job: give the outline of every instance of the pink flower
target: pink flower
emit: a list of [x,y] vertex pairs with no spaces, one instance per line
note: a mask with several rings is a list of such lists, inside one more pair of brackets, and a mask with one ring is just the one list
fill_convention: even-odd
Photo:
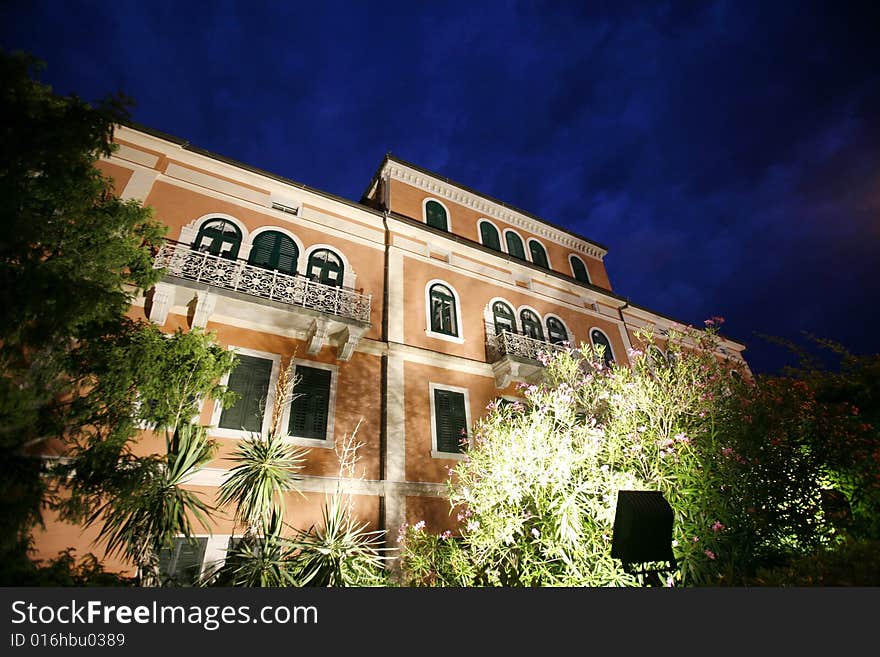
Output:
[[718,521],[715,521],[711,528],[714,532],[722,531],[725,527],[723,524]]
[[420,521],[416,523],[413,527],[414,532],[415,531],[422,531],[425,527],[426,524],[424,520],[420,520]]
[[708,549],[703,552],[707,555],[706,556],[711,560],[715,560],[716,556],[714,552]]
[[446,530],[441,534],[440,538],[443,539],[447,539],[451,538],[452,534],[451,530]]
[[679,433],[675,435],[675,440],[679,442],[686,443],[690,442],[686,435],[682,432]]
[[539,538],[540,536],[540,531],[536,528],[532,528],[531,532],[532,534],[535,538]]

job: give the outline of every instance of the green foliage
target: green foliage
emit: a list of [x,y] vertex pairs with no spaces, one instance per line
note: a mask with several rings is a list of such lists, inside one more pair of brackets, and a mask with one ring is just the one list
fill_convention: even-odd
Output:
[[298,478],[295,473],[301,468],[306,451],[290,445],[282,435],[270,433],[265,437],[259,434],[253,434],[240,442],[236,451],[230,459],[237,464],[229,472],[219,489],[218,504],[234,503],[235,507],[235,518],[253,533],[267,524],[271,518],[284,516],[284,495],[295,488]]
[[192,536],[191,515],[207,529],[209,508],[196,493],[183,487],[187,478],[211,459],[217,445],[205,437],[205,427],[181,423],[177,428],[170,442],[167,454],[153,457],[131,457],[120,462],[112,486],[107,487],[110,494],[89,520],[90,524],[100,520],[103,524],[98,539],[105,542],[108,554],[120,553],[138,567],[138,577],[140,585],[153,586],[159,583],[158,561],[160,549],[172,547],[176,536]]
[[134,580],[119,573],[105,571],[101,563],[94,554],[89,553],[77,559],[72,548],[60,551],[54,559],[46,560],[29,558],[28,554],[32,552],[31,541],[27,540],[16,552],[17,558],[0,561],[0,582],[4,586],[50,586],[93,587],[130,586],[134,584]]
[[271,513],[266,522],[261,533],[249,533],[239,540],[234,548],[227,552],[224,564],[214,573],[208,573],[203,582],[203,585],[222,586],[267,587],[281,587],[296,586],[298,582],[295,576],[296,564],[296,549],[288,538],[282,536],[283,521],[278,513]]
[[[449,482],[450,507],[460,524],[459,537],[430,535],[421,523],[401,531],[401,566],[405,584],[435,586],[615,586],[642,584],[610,555],[618,490],[660,490],[674,510],[673,549],[678,568],[668,585],[718,585],[749,581],[756,572],[795,562],[841,542],[841,519],[822,507],[823,491],[831,480],[840,483],[842,470],[859,470],[861,483],[875,480],[880,470],[873,455],[879,443],[847,404],[822,400],[806,382],[789,378],[748,379],[731,374],[732,363],[716,357],[716,329],[669,335],[668,358],[659,358],[649,334],[639,336],[642,348],[630,352],[632,367],[606,367],[600,355],[588,347],[548,356],[542,382],[522,387],[524,404],[490,405],[488,414],[477,423],[468,457],[452,470]],[[865,487],[837,486],[853,501]],[[855,453],[864,457],[856,467],[846,458]]]
[[377,586],[384,584],[387,580],[384,568],[384,558],[380,540],[385,531],[369,531],[366,523],[358,523],[352,519],[349,499],[336,493],[326,499],[322,509],[323,525],[310,527],[308,531],[298,530],[291,542],[298,552],[295,561],[297,583],[301,586],[342,587]]
[[126,118],[124,98],[108,98],[93,106],[73,96],[59,96],[33,78],[39,62],[26,55],[0,52],[0,101],[5,113],[0,148],[0,224],[5,232],[0,244],[0,411],[0,463],[17,465],[4,470],[0,508],[0,520],[7,528],[0,543],[0,559],[9,557],[39,519],[42,463],[34,458],[27,467],[27,457],[43,440],[65,437],[84,425],[73,413],[75,396],[83,391],[75,386],[84,373],[70,368],[69,354],[75,346],[117,332],[136,292],[152,285],[162,273],[152,268],[151,253],[160,245],[165,229],[137,201],[122,202],[111,193],[111,182],[96,169],[96,160],[112,153],[112,128]]
[[796,557],[784,564],[771,568],[762,568],[751,578],[741,583],[748,586],[799,587],[812,586],[850,586],[873,587],[880,586],[880,541],[862,539],[860,540],[849,540],[832,548],[818,548],[814,552]]
[[171,448],[170,442],[177,428],[193,421],[204,398],[212,398],[227,406],[235,396],[218,383],[234,366],[235,354],[217,344],[212,334],[196,329],[166,334],[153,324],[129,321],[122,324],[115,333],[79,344],[70,354],[71,370],[81,373],[76,383],[81,392],[71,403],[71,414],[80,423],[67,434],[69,464],[56,466],[55,473],[63,489],[52,500],[64,517],[76,522],[91,515],[107,494],[114,496],[119,485],[117,473],[119,461],[134,462],[131,450],[144,425],[165,431],[167,453]]

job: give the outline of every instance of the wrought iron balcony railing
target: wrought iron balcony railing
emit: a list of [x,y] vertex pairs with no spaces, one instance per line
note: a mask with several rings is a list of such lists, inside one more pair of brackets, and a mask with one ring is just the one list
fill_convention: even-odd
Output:
[[231,260],[192,249],[189,245],[169,241],[161,248],[154,261],[154,268],[165,268],[168,275],[174,276],[254,296],[363,322],[370,322],[371,296],[348,289],[320,283],[300,275],[292,275],[256,266],[240,260]]
[[548,354],[554,351],[566,349],[560,345],[505,330],[500,334],[494,336],[495,360],[508,356],[513,356],[540,361],[539,354],[543,353]]

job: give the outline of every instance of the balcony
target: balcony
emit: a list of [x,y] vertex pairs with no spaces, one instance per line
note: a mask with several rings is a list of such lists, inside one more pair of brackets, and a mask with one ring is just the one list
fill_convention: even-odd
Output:
[[[347,361],[357,341],[370,325],[371,295],[318,282],[301,275],[292,275],[256,266],[241,260],[233,260],[192,249],[190,245],[169,241],[158,251],[153,267],[166,270],[166,283],[160,283],[153,295],[149,314],[151,320],[163,324],[169,308],[175,302],[181,302],[180,295],[171,289],[175,284],[201,291],[190,302],[194,325],[205,325],[209,316],[216,312],[247,321],[254,320],[253,301],[261,303],[260,319],[278,324],[292,334],[304,334],[309,343],[309,353],[316,354],[328,340],[342,341],[340,359]],[[222,309],[217,305],[221,298]]]
[[562,350],[563,346],[505,330],[500,334],[488,337],[488,355],[495,374],[497,388],[505,388],[514,381],[527,382],[534,382],[540,375],[543,365],[539,358],[539,354]]

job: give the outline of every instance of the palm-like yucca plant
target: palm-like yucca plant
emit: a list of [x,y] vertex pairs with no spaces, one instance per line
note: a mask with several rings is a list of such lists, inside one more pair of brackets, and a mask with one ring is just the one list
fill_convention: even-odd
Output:
[[227,552],[226,561],[215,576],[210,573],[204,580],[204,584],[256,587],[282,587],[297,585],[293,570],[294,558],[296,549],[289,540],[281,536],[282,521],[279,515],[273,514],[260,536],[247,536],[241,539],[234,548]]
[[285,443],[283,436],[271,433],[266,436],[255,434],[241,442],[231,459],[238,463],[229,473],[219,490],[218,503],[224,505],[231,502],[235,505],[235,518],[245,526],[245,536],[258,534],[272,515],[282,516],[284,512],[284,494],[294,489],[298,478],[294,473],[302,467],[304,451]]
[[188,477],[211,459],[216,448],[216,443],[206,438],[205,426],[183,424],[178,426],[168,441],[168,452],[162,456],[131,458],[121,464],[118,470],[118,480],[112,488],[113,493],[89,519],[89,524],[101,517],[105,521],[97,539],[106,541],[108,554],[120,553],[136,565],[138,584],[142,586],[156,586],[160,584],[159,571],[159,554],[162,548],[172,548],[175,537],[182,535],[189,537],[193,532],[190,515],[207,528],[207,518],[210,508],[196,493],[182,487]]
[[296,383],[290,373],[293,362],[291,357],[291,365],[280,373],[276,386],[275,402],[273,407],[270,429],[267,435],[253,434],[241,442],[230,460],[237,463],[219,488],[218,503],[224,505],[231,503],[235,505],[234,517],[245,527],[245,537],[254,537],[268,529],[272,518],[284,518],[284,494],[296,489],[297,472],[302,466],[307,451],[287,443],[281,430],[281,419],[284,406],[292,397],[291,392]]
[[369,531],[367,522],[359,523],[352,520],[347,502],[339,494],[332,494],[325,502],[323,510],[323,527],[313,526],[307,531],[298,530],[290,543],[298,552],[296,559],[296,581],[302,586],[342,587],[363,586],[378,586],[386,583],[384,564],[386,558],[382,553],[384,549],[381,545],[382,530]]
[[384,585],[387,581],[384,565],[386,558],[381,542],[384,530],[368,530],[368,522],[358,523],[353,517],[353,505],[351,495],[341,492],[341,479],[354,477],[361,443],[356,440],[360,421],[352,433],[337,445],[337,455],[339,459],[339,480],[335,492],[326,496],[322,511],[323,525],[319,527],[314,525],[307,530],[297,529],[290,543],[297,549],[296,564],[297,580],[300,586],[325,586],[335,587]]

